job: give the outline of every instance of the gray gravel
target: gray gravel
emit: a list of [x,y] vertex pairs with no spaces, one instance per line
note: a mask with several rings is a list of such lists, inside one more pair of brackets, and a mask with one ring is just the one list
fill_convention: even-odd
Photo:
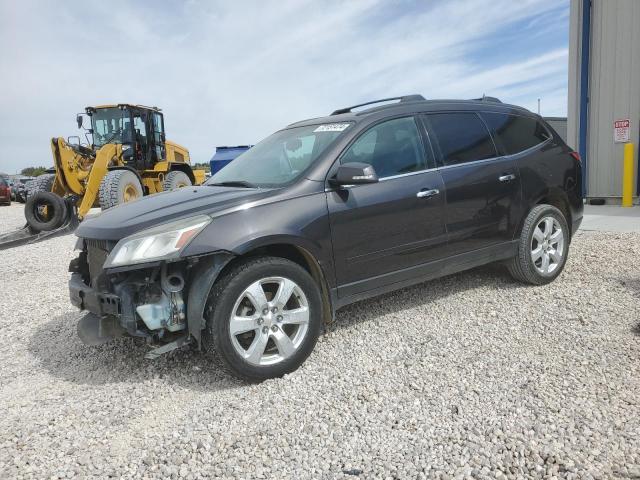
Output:
[[[640,478],[640,261],[640,234],[581,233],[575,238],[566,270],[554,284],[537,288],[515,284],[500,267],[488,267],[431,282],[343,309],[306,364],[294,374],[258,385],[246,385],[221,373],[198,355],[184,350],[154,361],[144,360],[145,346],[127,338],[98,348],[81,345],[74,332],[79,314],[68,303],[66,284],[74,236],[0,252],[2,287],[0,325],[5,343],[0,351],[0,478],[116,477],[153,478],[471,478]],[[0,207],[0,229],[12,229],[22,223],[20,206]]]

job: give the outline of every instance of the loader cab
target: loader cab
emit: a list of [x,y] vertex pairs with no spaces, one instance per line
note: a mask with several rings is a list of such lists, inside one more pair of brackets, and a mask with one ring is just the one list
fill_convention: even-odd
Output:
[[132,105],[121,104],[112,106],[96,107],[87,107],[86,112],[90,117],[92,130],[94,148],[98,149],[109,143],[119,143],[123,145],[123,159],[128,165],[137,170],[153,169],[155,164],[166,160],[164,124],[163,116],[159,109]]

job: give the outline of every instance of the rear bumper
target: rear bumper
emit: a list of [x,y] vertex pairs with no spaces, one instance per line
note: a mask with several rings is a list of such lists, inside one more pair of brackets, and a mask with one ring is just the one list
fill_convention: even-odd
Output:
[[107,315],[120,316],[121,310],[121,303],[120,298],[116,295],[96,292],[95,290],[85,284],[80,273],[73,273],[69,282],[69,293],[71,303],[82,310],[86,310],[100,316]]

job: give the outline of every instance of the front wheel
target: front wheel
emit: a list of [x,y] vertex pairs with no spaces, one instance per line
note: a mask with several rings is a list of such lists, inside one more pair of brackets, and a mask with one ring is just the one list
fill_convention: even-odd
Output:
[[562,271],[565,265],[568,253],[570,234],[567,222],[562,212],[558,209],[550,205],[542,204],[533,208],[526,217],[521,233],[516,256],[508,264],[509,271],[515,279],[525,283],[540,285],[553,281]]
[[205,349],[213,351],[232,374],[248,381],[258,381],[281,376],[297,369],[312,352],[320,332],[322,319],[322,305],[319,288],[307,271],[298,265],[286,259],[274,257],[260,257],[245,261],[235,266],[214,284],[208,300],[207,323],[203,338]]
[[129,170],[112,170],[107,173],[102,180],[99,189],[99,203],[102,210],[106,210],[115,206],[141,198],[143,195],[143,188],[137,175]]

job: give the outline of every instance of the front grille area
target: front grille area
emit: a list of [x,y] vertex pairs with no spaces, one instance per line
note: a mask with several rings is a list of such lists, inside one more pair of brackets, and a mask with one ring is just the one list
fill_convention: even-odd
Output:
[[100,240],[86,240],[87,254],[87,261],[91,284],[92,287],[96,287],[97,278],[102,274],[104,264],[112,247],[108,241]]

